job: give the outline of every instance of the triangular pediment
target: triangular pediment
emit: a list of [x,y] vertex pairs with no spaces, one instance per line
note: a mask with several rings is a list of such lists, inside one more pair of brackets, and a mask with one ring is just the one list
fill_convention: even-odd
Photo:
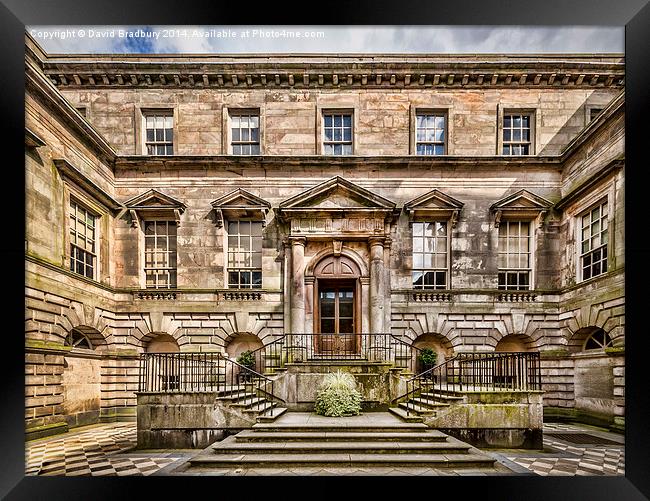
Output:
[[491,211],[506,211],[510,210],[515,211],[525,210],[540,211],[547,210],[553,203],[544,198],[522,189],[522,190],[503,198],[491,206]]
[[441,210],[445,211],[456,210],[460,210],[464,204],[452,197],[436,189],[431,191],[406,203],[404,207],[407,212],[415,210]]
[[270,208],[271,204],[265,200],[243,189],[239,188],[211,202],[211,205],[215,208],[225,209],[230,207],[235,208]]
[[340,177],[336,177],[331,179],[282,202],[280,206],[280,210],[295,209],[323,210],[360,209],[394,210],[396,204],[370,191]]
[[183,212],[187,206],[178,200],[170,196],[153,189],[150,190],[130,199],[123,204],[128,208],[136,210],[141,209],[176,209]]

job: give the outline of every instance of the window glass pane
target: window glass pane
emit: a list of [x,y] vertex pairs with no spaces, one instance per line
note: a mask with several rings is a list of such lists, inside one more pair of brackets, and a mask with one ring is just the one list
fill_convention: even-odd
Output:
[[334,126],[337,127],[341,127],[342,123],[342,116],[340,115],[334,115]]
[[435,260],[434,267],[437,268],[446,268],[446,254],[436,254],[435,256]]
[[423,223],[413,223],[413,235],[416,236],[421,236],[423,235],[424,227]]
[[325,318],[321,318],[321,333],[334,333],[335,331],[334,322],[336,321],[333,319]]

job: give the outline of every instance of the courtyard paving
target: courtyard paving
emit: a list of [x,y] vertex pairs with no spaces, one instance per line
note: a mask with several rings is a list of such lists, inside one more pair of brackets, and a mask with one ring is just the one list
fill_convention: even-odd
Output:
[[[496,471],[465,469],[461,470],[424,468],[285,468],[244,469],[240,468],[220,469],[209,473],[213,475],[231,476],[254,475],[460,475],[530,475],[553,476],[610,475],[625,475],[624,436],[585,425],[547,423],[544,427],[544,451],[482,449],[498,461]],[[136,450],[136,423],[108,423],[79,428],[61,435],[31,441],[26,444],[26,475],[104,476],[126,476],[173,475],[175,470],[192,456],[198,454],[200,450]],[[322,418],[314,416],[315,421]]]

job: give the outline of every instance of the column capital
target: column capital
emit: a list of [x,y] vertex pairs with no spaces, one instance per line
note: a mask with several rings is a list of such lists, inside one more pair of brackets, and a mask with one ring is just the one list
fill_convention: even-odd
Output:
[[304,247],[306,244],[306,237],[298,236],[292,236],[288,237],[289,244],[293,246],[297,245],[301,245]]
[[386,237],[382,236],[373,236],[368,239],[368,241],[371,246],[378,245],[384,246],[384,245],[386,241]]

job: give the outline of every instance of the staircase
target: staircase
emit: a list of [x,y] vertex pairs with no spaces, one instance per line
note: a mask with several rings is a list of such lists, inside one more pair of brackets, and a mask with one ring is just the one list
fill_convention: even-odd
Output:
[[212,445],[190,460],[176,473],[208,473],[211,469],[238,468],[355,467],[359,468],[392,467],[467,468],[481,468],[494,469],[495,460],[468,444],[428,427],[422,423],[407,423],[389,413],[383,412],[368,413],[352,417],[329,418],[309,413],[286,412],[273,422],[256,424],[251,428]]
[[418,395],[398,404],[396,407],[390,407],[389,411],[407,422],[422,422],[424,416],[430,416],[435,417],[441,412],[447,409],[455,403],[459,403],[465,400],[461,393],[456,391],[443,389],[431,389],[431,391],[422,392]]
[[216,399],[228,404],[231,408],[237,408],[252,417],[259,423],[272,421],[283,414],[288,410],[284,407],[280,407],[277,402],[268,399],[255,392],[253,385],[241,384],[242,385],[230,386],[216,392]]

